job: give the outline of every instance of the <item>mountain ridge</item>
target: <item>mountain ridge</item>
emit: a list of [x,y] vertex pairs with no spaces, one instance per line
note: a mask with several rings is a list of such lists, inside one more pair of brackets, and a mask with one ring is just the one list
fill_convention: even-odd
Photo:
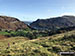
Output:
[[25,23],[16,18],[7,16],[0,16],[0,29],[11,30],[24,29],[28,27]]
[[62,28],[67,27],[75,26],[75,16],[71,16],[65,15],[61,17],[57,17],[45,19],[39,19],[30,24],[30,26],[37,29],[42,29],[40,30],[45,29],[50,29],[50,30],[54,29],[58,29]]

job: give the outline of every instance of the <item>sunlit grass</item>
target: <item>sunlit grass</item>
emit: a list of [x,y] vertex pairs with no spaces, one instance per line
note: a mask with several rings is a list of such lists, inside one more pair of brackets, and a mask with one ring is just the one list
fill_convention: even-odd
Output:
[[[31,40],[29,40],[24,37],[12,37],[7,39],[1,40],[0,41],[0,55],[5,55],[9,56],[7,55],[18,56],[59,56],[58,53],[62,51],[73,51],[74,53],[75,49],[74,41],[66,40],[62,39],[65,38],[66,35],[68,40],[68,37],[74,35],[75,33],[75,31],[71,31],[69,32],[64,33],[51,36],[46,37],[44,38],[45,37]],[[8,43],[10,43],[10,47],[8,49]],[[75,38],[74,39],[75,41]]]

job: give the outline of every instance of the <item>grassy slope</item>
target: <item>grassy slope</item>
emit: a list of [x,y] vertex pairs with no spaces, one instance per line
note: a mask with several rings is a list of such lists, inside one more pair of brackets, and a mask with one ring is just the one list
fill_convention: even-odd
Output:
[[[19,39],[15,38],[11,38],[3,40],[0,40],[0,56],[2,55],[2,56],[4,55],[9,56],[7,55],[18,56],[60,56],[57,54],[61,51],[75,51],[73,48],[75,48],[75,42],[74,44],[75,40],[75,38],[73,41],[69,40],[63,40],[64,36],[69,36],[73,34],[75,34],[75,31],[72,31],[64,33],[51,36],[45,38],[41,38],[32,40],[26,40],[23,38],[17,38]],[[10,41],[10,48],[8,48],[8,44]],[[15,42],[15,44],[12,43]]]
[[0,35],[5,35],[9,34],[9,33],[2,31],[4,32],[0,31]]

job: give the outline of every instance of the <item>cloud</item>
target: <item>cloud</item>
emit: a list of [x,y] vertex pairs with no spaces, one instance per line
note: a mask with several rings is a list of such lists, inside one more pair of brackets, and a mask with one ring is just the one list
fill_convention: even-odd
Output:
[[71,15],[75,16],[75,13],[72,13],[66,12],[59,15],[60,16],[67,15]]
[[48,9],[48,12],[52,11]]
[[62,5],[61,10],[64,10],[66,8],[63,6]]

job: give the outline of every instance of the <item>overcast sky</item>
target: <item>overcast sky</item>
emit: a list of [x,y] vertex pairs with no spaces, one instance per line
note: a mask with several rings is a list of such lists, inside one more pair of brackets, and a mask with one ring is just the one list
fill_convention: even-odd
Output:
[[43,19],[52,17],[56,16],[65,15],[75,15],[75,0],[0,0],[0,15],[4,15],[9,16],[16,17],[23,21],[34,21],[39,18],[43,18]]

